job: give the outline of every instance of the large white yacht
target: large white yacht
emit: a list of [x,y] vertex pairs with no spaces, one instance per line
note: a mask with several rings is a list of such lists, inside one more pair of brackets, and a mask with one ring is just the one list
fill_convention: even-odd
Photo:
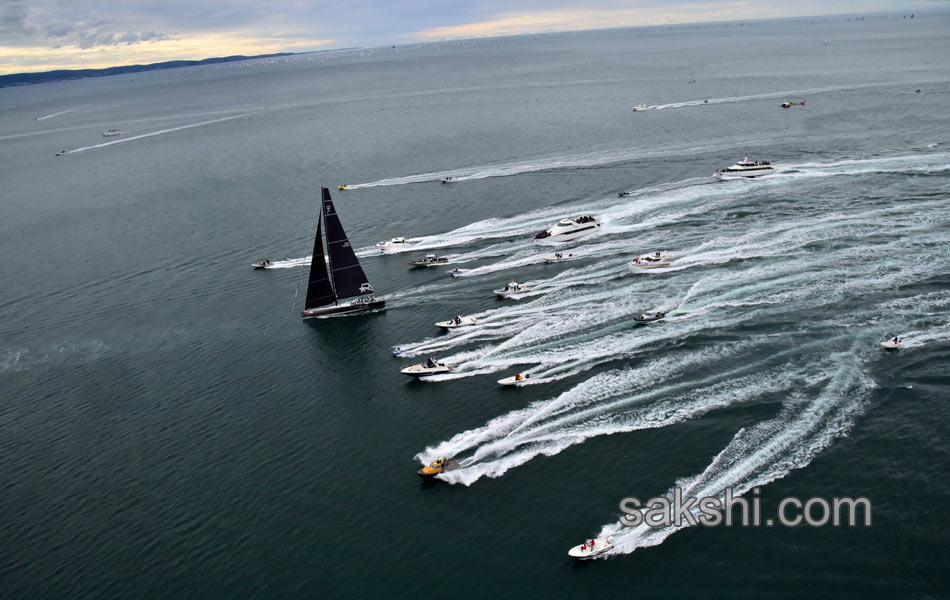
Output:
[[574,240],[584,236],[599,228],[600,224],[594,216],[582,216],[580,217],[562,219],[553,226],[545,231],[538,234],[534,237],[534,241],[557,242],[564,242]]
[[750,178],[770,174],[775,172],[769,161],[753,161],[745,157],[734,165],[724,169],[717,170],[715,176],[721,179],[742,178]]

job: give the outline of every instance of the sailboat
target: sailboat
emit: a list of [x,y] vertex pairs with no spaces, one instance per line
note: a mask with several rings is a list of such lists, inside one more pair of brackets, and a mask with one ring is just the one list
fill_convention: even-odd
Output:
[[691,70],[690,74],[690,78],[688,81],[689,85],[690,84],[696,83],[696,80],[693,75],[693,71]]
[[[327,188],[322,186],[321,214],[318,218],[304,309],[301,314],[303,319],[352,314],[364,312],[384,307],[385,299],[376,296],[348,240]],[[326,239],[326,254],[324,250],[324,228]],[[339,301],[356,298],[345,303]]]

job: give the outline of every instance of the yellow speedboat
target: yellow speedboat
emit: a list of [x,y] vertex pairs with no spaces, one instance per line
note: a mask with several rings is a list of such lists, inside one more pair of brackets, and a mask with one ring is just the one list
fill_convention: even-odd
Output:
[[418,475],[425,478],[431,478],[441,473],[459,468],[459,464],[458,461],[452,458],[438,457],[430,463],[417,471]]
[[346,185],[338,185],[338,189],[342,191],[348,189],[348,186]]

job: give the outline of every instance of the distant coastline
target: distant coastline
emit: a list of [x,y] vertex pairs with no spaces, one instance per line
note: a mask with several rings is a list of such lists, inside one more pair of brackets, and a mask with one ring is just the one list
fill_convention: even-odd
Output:
[[[60,70],[41,72],[12,74],[0,76],[0,88],[68,80],[107,76],[186,67],[266,58],[290,56],[309,53],[278,53],[249,56],[240,55],[193,60],[184,60],[170,61],[140,65],[132,65],[111,67],[99,69]],[[316,51],[317,52],[327,52],[339,50],[348,50],[353,48],[342,48],[340,49]]]

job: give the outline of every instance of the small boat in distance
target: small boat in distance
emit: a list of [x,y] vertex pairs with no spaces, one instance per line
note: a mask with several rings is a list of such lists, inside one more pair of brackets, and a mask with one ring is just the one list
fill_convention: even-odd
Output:
[[453,329],[461,327],[470,326],[476,324],[476,319],[473,317],[463,317],[459,315],[452,319],[435,323],[436,326],[445,329]]
[[348,189],[348,186],[346,185],[339,185],[337,186],[340,191],[343,191]]
[[572,260],[574,254],[570,253],[566,253],[558,252],[556,254],[550,255],[545,256],[544,261],[547,264],[551,264],[565,261]]
[[635,112],[639,112],[646,111],[651,109],[651,107],[645,104],[641,103],[633,107],[632,110]]
[[648,269],[669,267],[668,254],[664,252],[658,251],[650,255],[636,258],[628,264],[635,270],[640,269]]
[[590,539],[581,544],[570,549],[568,553],[570,557],[580,560],[584,560],[592,558],[607,552],[613,548],[614,537],[610,536],[605,538],[600,538]]
[[752,161],[745,157],[734,165],[724,169],[716,170],[715,177],[722,179],[745,178],[752,178],[776,172],[769,161]]
[[428,465],[418,470],[417,474],[424,478],[432,478],[441,473],[453,470],[459,468],[460,466],[459,462],[453,458],[438,457]]
[[267,269],[273,265],[272,261],[266,259],[251,264],[252,268],[256,269]]
[[116,129],[110,129],[106,131],[101,134],[105,137],[109,137],[116,136],[120,135],[120,130]]
[[649,323],[657,321],[662,319],[665,317],[665,313],[661,312],[656,312],[654,313],[645,313],[634,317],[634,321],[641,323]]
[[541,241],[546,242],[562,242],[571,241],[592,233],[596,229],[600,227],[600,224],[595,217],[589,215],[573,218],[566,218],[561,220],[550,228],[538,234],[534,238],[535,242]]
[[406,375],[417,378],[438,374],[451,373],[453,368],[441,362],[436,361],[434,358],[429,358],[424,363],[411,365],[400,370],[400,372]]
[[456,178],[451,176],[446,176],[441,179],[441,183],[445,184],[448,183],[452,183],[456,181]]
[[406,238],[402,237],[395,237],[388,241],[382,241],[375,244],[376,248],[387,248],[409,246],[410,242]]
[[[301,316],[305,319],[361,313],[381,308],[385,305],[385,300],[374,295],[374,289],[368,281],[342,226],[327,188],[322,187],[321,212],[317,222],[305,303]],[[324,228],[326,240],[326,253],[324,249]],[[353,298],[347,302],[339,302]]]
[[903,347],[903,343],[897,335],[891,339],[886,340],[880,343],[881,347],[887,350],[895,350]]
[[60,156],[64,155],[68,153],[68,151],[64,149],[56,153],[55,156]]
[[430,267],[443,264],[448,264],[450,260],[446,257],[439,257],[431,253],[412,261],[409,261],[408,264],[414,267]]
[[530,374],[521,375],[520,373],[515,373],[517,374],[498,380],[498,384],[504,386],[516,386],[524,384],[530,377]]
[[531,291],[529,288],[516,282],[510,282],[503,288],[493,290],[494,294],[506,298],[516,298],[521,294]]
[[629,191],[621,191],[623,192],[618,192],[618,197],[624,198],[625,197],[631,197],[635,195],[635,192]]
[[804,108],[805,102],[806,101],[798,102],[791,102],[787,101],[782,103],[779,106],[785,109],[789,108],[793,106],[803,106]]

